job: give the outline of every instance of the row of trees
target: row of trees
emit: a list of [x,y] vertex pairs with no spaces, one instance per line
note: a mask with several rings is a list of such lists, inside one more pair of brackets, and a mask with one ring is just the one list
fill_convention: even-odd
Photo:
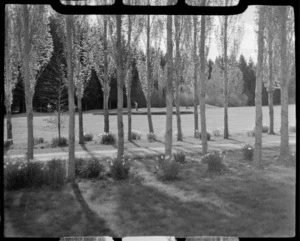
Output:
[[[231,94],[243,92],[242,80],[245,73],[238,68],[239,64],[236,60],[243,26],[237,24],[237,16],[220,16],[218,28],[213,28],[213,16],[147,16],[131,15],[101,16],[91,19],[86,16],[73,15],[63,16],[53,13],[47,6],[11,5],[6,7],[6,34],[5,73],[6,109],[10,111],[12,90],[20,73],[24,80],[28,131],[28,160],[33,159],[33,121],[32,101],[37,79],[44,73],[46,66],[50,64],[57,73],[56,81],[67,84],[69,119],[69,158],[67,164],[67,178],[74,181],[75,135],[75,96],[76,96],[79,115],[79,143],[83,143],[82,97],[93,72],[101,83],[103,94],[104,122],[104,131],[109,133],[109,113],[108,102],[112,77],[117,78],[117,90],[118,152],[117,157],[120,162],[124,152],[124,137],[123,114],[124,86],[128,103],[131,103],[132,79],[134,74],[133,65],[137,69],[142,88],[146,97],[149,132],[155,132],[151,115],[151,98],[156,83],[158,90],[164,89],[167,107],[165,156],[171,158],[172,152],[172,123],[173,101],[176,105],[177,139],[182,141],[182,135],[179,102],[180,98],[180,89],[183,85],[189,86],[194,95],[194,130],[198,131],[198,106],[200,101],[200,121],[202,141],[202,151],[204,155],[208,151],[206,132],[205,103],[207,86],[223,79],[221,91],[224,97],[224,139],[229,138],[228,121],[228,104]],[[291,13],[287,13],[286,18],[276,23],[284,35],[277,34],[272,48],[277,51],[269,60],[281,67],[281,72],[277,74],[282,92],[281,102],[285,109],[282,113],[282,145],[288,146],[286,139],[287,119],[287,83],[282,78],[291,79],[292,68],[287,68],[286,63],[292,63],[294,59],[286,60],[285,56],[289,56],[283,35],[291,38],[289,51],[293,49],[292,20]],[[256,161],[260,160],[261,146],[261,100],[262,80],[270,87],[270,78],[266,76],[266,62],[264,46],[265,22],[279,19],[271,15],[262,15],[266,7],[259,7],[258,58],[255,102],[257,110],[256,131]],[[207,59],[213,29],[217,38],[221,56],[210,70]],[[49,21],[50,16],[56,20],[55,34],[59,37],[54,41],[50,34]],[[131,141],[131,105],[128,104],[128,140]],[[7,110],[7,125],[9,134],[8,139],[12,139],[11,128],[11,113]],[[166,58],[162,61],[161,46],[166,45]],[[192,1],[203,6],[208,5],[209,1]],[[282,50],[279,58],[276,54],[278,49]],[[231,5],[232,1],[226,0],[225,5]],[[277,7],[274,14],[283,10]],[[267,89],[271,96],[272,87]],[[64,100],[58,99],[58,106]],[[162,32],[167,32],[164,39]],[[173,0],[168,0],[171,5]],[[136,1],[130,1],[132,5]]]

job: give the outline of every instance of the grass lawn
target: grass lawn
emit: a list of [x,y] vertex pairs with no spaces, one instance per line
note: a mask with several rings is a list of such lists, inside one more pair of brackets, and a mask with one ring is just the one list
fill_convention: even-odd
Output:
[[77,180],[75,185],[67,184],[59,190],[44,189],[28,189],[6,192],[4,197],[5,215],[9,217],[9,223],[5,223],[5,236],[47,237],[108,235],[116,237],[156,235],[183,237],[190,236],[235,236],[244,237],[279,236],[284,237],[293,236],[295,231],[295,168],[284,166],[274,160],[274,156],[278,154],[276,148],[266,148],[263,153],[263,168],[259,171],[255,170],[252,163],[244,160],[241,151],[237,150],[228,152],[224,161],[226,169],[221,175],[211,174],[206,171],[206,164],[201,163],[199,154],[189,154],[180,174],[179,179],[171,182],[162,180],[155,170],[156,160],[152,157],[136,159],[132,167],[130,179],[123,181],[114,181],[108,177],[103,180]]

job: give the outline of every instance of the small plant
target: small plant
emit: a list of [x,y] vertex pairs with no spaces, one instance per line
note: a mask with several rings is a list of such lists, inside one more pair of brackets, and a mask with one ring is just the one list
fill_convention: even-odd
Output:
[[213,127],[212,131],[211,131],[213,136],[218,137],[222,135],[223,131],[222,129],[214,128]]
[[151,142],[156,141],[156,134],[153,132],[149,133],[148,132],[147,137],[148,141]]
[[131,133],[131,139],[133,140],[137,140],[141,139],[141,132],[140,132],[136,130],[132,130]]
[[58,159],[52,159],[51,161],[47,162],[43,169],[44,170],[45,180],[45,184],[50,186],[53,187],[57,188],[63,185],[65,181],[65,169],[64,160]]
[[12,141],[10,140],[5,140],[4,143],[4,148],[8,148],[12,145]]
[[296,133],[296,126],[289,126],[289,132],[293,132]]
[[222,162],[222,161],[224,157],[221,152],[213,151],[215,152],[210,152],[203,156],[202,158],[202,162],[208,165],[208,171],[210,172],[214,172],[219,173],[224,169],[224,165]]
[[113,178],[117,180],[123,180],[128,178],[129,177],[129,173],[131,166],[131,158],[122,156],[124,157],[121,159],[116,158],[112,160],[108,160],[109,165],[110,169],[110,173]]
[[38,145],[39,144],[44,143],[44,138],[42,137],[38,138],[34,138],[34,145]]
[[242,150],[244,157],[245,160],[251,160],[249,161],[253,160],[253,154],[254,150],[252,146],[248,144],[246,146],[245,144],[242,148]]
[[179,151],[179,152],[173,154],[173,155],[175,162],[177,162],[181,164],[184,164],[185,162],[185,153],[183,151]]
[[63,137],[60,138],[56,137],[57,138],[53,138],[51,142],[51,146],[54,148],[55,147],[61,146],[59,147],[67,146],[67,138]]
[[83,138],[84,142],[88,142],[93,140],[93,134],[91,133],[84,133]]
[[83,178],[98,178],[104,173],[105,169],[103,165],[98,161],[100,160],[92,159],[87,159],[78,158],[75,162],[75,175],[80,177]]
[[115,135],[109,132],[107,134],[106,132],[104,133],[99,135],[100,139],[100,143],[103,144],[108,145],[112,145],[116,143],[116,140]]
[[[195,139],[196,138],[200,138],[201,140],[201,131],[197,130],[196,130],[194,134]],[[206,134],[207,132],[207,141],[210,141],[211,137],[210,131],[209,133],[207,130]]]
[[248,136],[251,137],[255,137],[255,131],[253,130],[248,130],[247,133]]
[[[162,177],[166,180],[172,180],[177,179],[179,174],[182,167],[182,165],[181,163],[174,160],[172,160],[172,158],[167,156],[167,158],[166,159],[164,155],[162,155],[156,158],[156,159],[159,163],[160,168],[162,171]],[[159,169],[157,166],[158,170],[160,170]]]

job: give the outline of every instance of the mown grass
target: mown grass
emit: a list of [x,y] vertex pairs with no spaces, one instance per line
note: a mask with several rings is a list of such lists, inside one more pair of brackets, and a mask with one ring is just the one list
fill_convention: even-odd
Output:
[[207,172],[206,164],[201,162],[200,157],[187,155],[185,163],[180,173],[180,179],[173,181],[167,181],[161,180],[155,171],[154,167],[157,163],[155,158],[140,158],[133,164],[130,179],[123,181],[116,181],[109,179],[91,181],[87,180],[81,180],[76,189],[67,186],[61,190],[23,190],[20,201],[14,201],[15,192],[8,192],[5,196],[5,210],[8,211],[14,227],[29,236],[50,236],[107,234],[109,230],[119,237],[130,235],[173,235],[178,237],[211,235],[232,236],[246,237],[277,236],[285,237],[294,235],[295,225],[295,169],[285,167],[275,163],[273,159],[276,152],[272,149],[268,149],[263,156],[263,169],[258,171],[253,168],[253,164],[243,160],[243,155],[241,151],[228,152],[224,160],[226,171],[220,174],[214,174]]

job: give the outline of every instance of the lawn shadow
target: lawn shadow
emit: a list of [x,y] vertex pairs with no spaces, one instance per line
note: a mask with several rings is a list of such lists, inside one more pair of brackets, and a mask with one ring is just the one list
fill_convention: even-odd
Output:
[[96,235],[100,234],[104,236],[115,236],[111,229],[106,224],[105,220],[101,219],[97,214],[92,211],[84,199],[84,198],[79,188],[77,183],[73,183],[72,186],[77,202],[79,203],[83,211],[88,222],[87,226],[88,225],[84,230],[84,234],[82,235],[89,235],[95,230],[99,231],[99,233],[92,235]]
[[129,142],[138,147],[142,147],[135,142],[131,140],[130,142],[129,140]]
[[94,154],[87,148],[85,144],[80,144],[80,145],[82,148],[84,150],[91,156],[93,160],[98,160]]

